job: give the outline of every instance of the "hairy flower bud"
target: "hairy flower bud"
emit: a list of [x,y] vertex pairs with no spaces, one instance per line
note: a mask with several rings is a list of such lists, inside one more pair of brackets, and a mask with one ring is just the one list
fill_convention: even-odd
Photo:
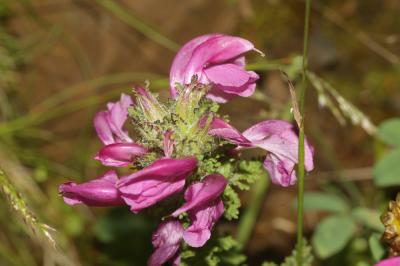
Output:
[[147,88],[141,87],[137,87],[133,89],[136,97],[135,100],[136,107],[140,109],[140,111],[146,118],[149,122],[162,121],[166,115],[167,113],[164,106],[160,104],[158,100],[156,98]]

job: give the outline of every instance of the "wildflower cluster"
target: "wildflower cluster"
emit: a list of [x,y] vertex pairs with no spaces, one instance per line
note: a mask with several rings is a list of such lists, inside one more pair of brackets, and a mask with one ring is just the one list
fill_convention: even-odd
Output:
[[[104,145],[94,158],[104,165],[112,167],[124,167],[131,166],[132,172],[119,178],[115,170],[108,171],[103,176],[83,184],[67,183],[60,186],[60,192],[66,203],[72,205],[80,203],[92,206],[128,205],[134,214],[172,198],[178,198],[177,205],[165,208],[162,221],[153,236],[152,241],[155,251],[148,261],[149,265],[162,265],[168,262],[174,265],[180,265],[180,256],[179,252],[182,241],[193,248],[201,247],[210,239],[212,229],[225,211],[228,219],[237,217],[237,208],[240,204],[232,187],[246,188],[246,183],[256,171],[258,163],[240,161],[240,151],[253,148],[260,148],[268,152],[263,164],[274,183],[284,186],[294,185],[296,178],[294,168],[297,161],[298,136],[293,125],[282,120],[269,120],[258,123],[241,133],[217,114],[219,103],[226,102],[236,96],[246,97],[253,94],[258,74],[245,70],[244,53],[256,50],[250,42],[241,38],[217,34],[211,34],[198,37],[183,46],[174,59],[170,74],[170,85],[171,99],[165,103],[161,103],[148,87],[136,87],[133,91],[135,98],[123,94],[118,102],[107,104],[107,111],[101,111],[95,116],[94,123],[97,134]],[[311,147],[306,141],[305,150],[305,168],[309,171],[313,169],[313,152]],[[135,132],[128,133],[124,125],[128,119],[132,122]]]

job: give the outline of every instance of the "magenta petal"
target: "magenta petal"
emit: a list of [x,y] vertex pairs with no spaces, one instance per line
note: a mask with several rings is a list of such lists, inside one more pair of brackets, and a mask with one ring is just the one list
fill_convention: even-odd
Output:
[[389,258],[381,261],[374,265],[375,266],[400,266],[400,257],[391,257],[393,258]]
[[82,204],[93,206],[106,206],[121,205],[125,202],[121,198],[118,190],[116,189],[115,184],[117,182],[118,178],[115,171],[108,171],[102,176],[98,178],[85,183],[79,184],[68,182],[60,185],[59,189],[59,193],[64,197],[64,201],[69,205]]
[[94,119],[94,126],[98,136],[102,142],[106,145],[113,143],[114,143],[114,140],[112,132],[110,126],[108,122],[108,112],[106,111],[101,111],[96,114],[96,115]]
[[148,262],[148,266],[161,266],[167,262],[178,263],[180,258],[178,252],[183,231],[184,230],[179,221],[170,220],[160,224],[155,233],[153,234],[152,241],[153,246],[155,249]]
[[187,65],[185,72],[185,77],[184,79],[185,83],[189,83],[193,75],[201,75],[202,69],[212,64],[222,63],[231,60],[233,60],[243,54],[255,48],[252,43],[244,39],[238,37],[222,35],[207,40],[196,47],[193,51],[193,53],[189,63]]
[[220,137],[233,143],[239,145],[244,146],[248,146],[252,143],[247,139],[236,129],[222,119],[218,118],[213,118],[208,132],[210,135]]
[[185,71],[187,66],[190,61],[194,49],[200,44],[211,38],[214,38],[222,34],[206,34],[208,35],[203,35],[193,39],[184,45],[178,52],[173,61],[170,72],[170,92],[172,98],[176,98],[177,92],[175,86],[176,83],[184,84],[186,83],[185,79]]
[[220,65],[214,65],[204,69],[204,71],[210,81],[215,84],[228,87],[240,87],[246,84],[251,78],[250,74],[241,67],[233,64],[222,64]]
[[156,203],[171,195],[181,191],[184,186],[186,177],[197,167],[197,161],[193,156],[181,159],[175,159],[165,158],[159,159],[143,169],[130,175],[121,178],[118,183],[117,186],[122,195],[121,195],[125,202],[130,206],[132,211],[135,213]]
[[[217,85],[212,88],[216,87],[214,88],[218,90],[219,90],[228,95],[238,95],[243,97],[247,97],[251,96],[254,92],[256,87],[256,83],[255,83],[258,79],[259,77],[255,72],[249,71],[247,73],[249,77],[248,81],[246,83],[241,86],[237,86]],[[212,92],[213,91],[209,92],[212,93]]]
[[225,102],[233,97],[237,95],[247,97],[253,93],[255,88],[255,82],[259,77],[253,72],[244,70],[245,62],[243,54],[251,50],[255,50],[252,43],[244,39],[237,37],[220,34],[212,34],[198,37],[187,43],[178,53],[174,60],[170,73],[170,85],[172,99],[177,97],[176,82],[184,85],[189,84],[195,74],[199,83],[206,84],[213,84],[213,87],[207,97],[217,102]]
[[206,96],[209,99],[218,103],[225,103],[229,101],[238,96],[244,97],[248,97],[252,95],[255,91],[256,87],[256,83],[252,81],[250,81],[241,87],[226,87],[217,85],[213,86]]
[[125,122],[128,116],[128,107],[133,103],[131,98],[129,95],[121,94],[121,96],[120,101],[117,102],[112,105],[109,109],[109,115],[108,120],[109,118],[110,127],[113,132],[117,137],[120,141],[128,142],[132,141],[124,130],[122,129]]
[[173,266],[180,266],[181,264],[181,258],[180,254],[177,253],[174,258],[170,260],[172,265]]
[[[298,137],[296,128],[291,124],[285,121],[279,120],[266,120],[255,125],[243,132],[243,136],[250,140],[253,146],[259,147],[277,155],[281,158],[286,158],[297,164],[298,160]],[[310,171],[314,168],[313,161],[313,149],[306,139],[305,142],[305,170]]]
[[264,163],[264,167],[268,171],[272,181],[274,184],[278,184],[284,187],[290,186],[295,184],[296,180],[295,167],[295,163],[292,161],[285,158],[280,157],[270,152],[266,157]]
[[210,239],[211,235],[211,231],[216,222],[222,215],[224,211],[224,206],[222,200],[219,199],[206,206],[200,209],[193,209],[189,211],[189,216],[192,221],[192,225],[185,230],[183,234],[183,238],[188,245],[194,247],[201,247]]
[[182,213],[190,210],[194,208],[201,208],[207,205],[211,202],[218,198],[224,190],[228,182],[225,177],[219,174],[212,174],[205,177],[202,181],[189,186],[185,193],[184,197],[186,202],[178,209],[172,213],[172,216],[176,217]]
[[132,103],[130,96],[121,93],[121,97],[120,101],[113,103],[107,103],[108,111],[101,111],[97,113],[94,119],[94,126],[98,136],[102,142],[106,145],[111,144],[117,142],[132,142],[132,139],[128,136],[127,132],[123,130],[123,126],[128,116],[128,108]]
[[103,147],[96,155],[95,159],[101,161],[102,165],[109,166],[121,167],[129,165],[136,157],[145,155],[148,151],[143,147],[134,143],[114,143]]

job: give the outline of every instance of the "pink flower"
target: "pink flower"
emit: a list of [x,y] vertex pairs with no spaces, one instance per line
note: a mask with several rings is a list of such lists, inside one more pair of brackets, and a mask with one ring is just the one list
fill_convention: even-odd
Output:
[[[295,127],[290,123],[280,120],[269,120],[261,122],[253,126],[241,133],[223,120],[215,117],[210,126],[209,134],[223,138],[237,145],[239,150],[241,149],[257,147],[265,150],[269,152],[264,161],[264,166],[269,173],[273,182],[286,187],[287,186],[295,184],[296,178],[294,167],[298,160],[298,136]],[[313,161],[313,147],[305,140],[305,167],[306,171],[310,171],[314,168]]]
[[211,84],[212,87],[207,96],[214,101],[223,103],[229,100],[235,96],[249,97],[253,94],[256,86],[255,82],[259,77],[255,72],[244,70],[245,60],[243,55],[247,52],[253,50],[257,51],[251,42],[241,38],[222,34],[209,34],[195,38],[184,45],[177,54],[173,62],[170,72],[170,89],[172,98],[176,98],[178,94],[176,83],[184,85],[191,83],[192,78],[196,75],[199,83],[206,84]]
[[114,143],[103,147],[96,155],[94,159],[101,161],[103,165],[108,166],[123,167],[129,165],[137,157],[147,154],[147,149],[146,149],[140,145],[133,143]]
[[63,196],[65,203],[70,205],[83,204],[91,206],[107,206],[120,205],[124,204],[119,192],[115,186],[118,178],[115,171],[108,171],[102,176],[98,178],[82,184],[77,184],[72,182],[68,182],[60,185],[59,189],[59,193]]
[[106,166],[113,166],[120,167],[129,165],[136,157],[145,155],[148,151],[143,147],[134,143],[123,128],[123,126],[128,116],[128,108],[132,103],[131,97],[122,93],[120,101],[113,103],[107,103],[108,110],[97,113],[94,120],[94,125],[97,133],[100,139],[105,145],[96,155],[94,159],[101,161],[102,164]]
[[97,113],[94,119],[94,123],[95,129],[101,141],[106,145],[115,143],[126,142],[133,142],[124,129],[123,131],[123,126],[128,116],[128,107],[132,104],[132,100],[130,96],[121,93],[120,101],[113,103],[108,103],[107,105],[108,111],[102,111]]
[[179,192],[184,188],[185,180],[189,175],[197,166],[197,160],[193,157],[189,157],[180,159],[162,158],[155,161],[150,165],[139,171],[127,176],[121,178],[117,183],[118,188],[124,201],[131,207],[131,211],[136,213],[143,209],[153,205],[158,202],[171,195]]
[[172,220],[168,220],[168,221],[161,223],[154,234],[153,233],[152,242],[153,246],[155,249],[148,262],[148,266],[161,266],[167,262],[172,262],[172,265],[178,266],[180,263],[180,257],[178,253],[182,236],[183,230],[184,230],[180,222]]
[[221,175],[217,174],[213,174],[205,177],[202,181],[189,186],[184,195],[186,203],[184,204],[171,215],[176,217],[184,212],[188,212],[192,224],[183,232],[183,238],[187,244],[193,247],[201,247],[208,241],[211,235],[211,231],[214,225],[224,212],[224,206],[220,196],[224,190],[227,184],[227,180]]
[[389,258],[381,261],[374,265],[377,266],[400,266],[400,257],[391,257],[393,258]]

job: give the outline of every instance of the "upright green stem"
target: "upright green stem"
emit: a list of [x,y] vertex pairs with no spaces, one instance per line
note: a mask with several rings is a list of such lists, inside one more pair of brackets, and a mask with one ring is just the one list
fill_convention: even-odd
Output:
[[249,203],[239,222],[237,235],[237,239],[243,249],[245,248],[250,238],[252,233],[261,209],[264,198],[269,186],[269,176],[261,175],[259,181],[254,184]]
[[298,157],[298,197],[297,220],[297,266],[303,266],[303,214],[304,190],[304,177],[305,173],[304,164],[304,109],[305,95],[307,84],[307,78],[308,54],[309,25],[310,12],[311,6],[311,0],[306,0],[305,13],[304,29],[303,44],[303,53],[302,76],[302,82],[300,94],[300,102],[299,106],[301,117],[299,128],[299,134]]

